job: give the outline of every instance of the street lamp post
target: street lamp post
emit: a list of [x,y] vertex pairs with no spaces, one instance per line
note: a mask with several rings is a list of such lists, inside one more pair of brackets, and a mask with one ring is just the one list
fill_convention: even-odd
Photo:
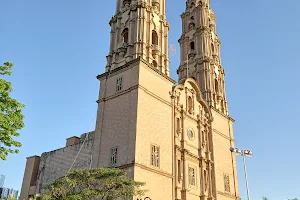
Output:
[[246,184],[247,194],[248,200],[250,200],[250,196],[248,183],[248,179],[246,165],[246,157],[252,157],[253,155],[252,151],[248,150],[238,149],[240,148],[235,148],[231,147],[230,150],[232,153],[236,153],[235,154],[243,157],[244,171]]

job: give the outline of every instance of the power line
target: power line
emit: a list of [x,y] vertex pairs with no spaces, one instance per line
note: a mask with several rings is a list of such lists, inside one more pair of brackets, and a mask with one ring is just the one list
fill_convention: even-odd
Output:
[[[94,120],[90,126],[88,134],[87,132],[85,138],[82,144],[81,145],[81,146],[77,154],[76,155],[76,156],[73,161],[72,164],[67,172],[65,176],[70,172],[74,165],[77,159],[78,158],[81,151],[85,143],[88,138],[88,137],[91,132],[92,127],[94,123]],[[91,162],[92,162],[92,151],[91,153]],[[89,168],[91,168],[92,163],[91,163],[90,164]]]

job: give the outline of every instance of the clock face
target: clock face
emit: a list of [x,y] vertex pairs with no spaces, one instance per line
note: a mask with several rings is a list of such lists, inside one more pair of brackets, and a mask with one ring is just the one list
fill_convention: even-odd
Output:
[[189,139],[193,139],[194,137],[194,133],[190,128],[187,130],[187,134],[189,138]]

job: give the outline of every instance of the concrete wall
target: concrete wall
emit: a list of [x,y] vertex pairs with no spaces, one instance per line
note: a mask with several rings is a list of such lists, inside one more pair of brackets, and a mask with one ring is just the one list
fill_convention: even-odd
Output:
[[40,157],[38,156],[33,156],[27,158],[25,170],[23,179],[21,191],[20,196],[20,200],[23,200],[28,198],[28,196],[33,194],[35,193],[31,190],[35,190],[36,180],[37,182],[37,175],[40,162]]
[[90,132],[87,139],[85,134],[81,135],[81,139],[80,143],[79,143],[66,147],[49,152],[43,153],[41,157],[38,173],[38,178],[36,186],[36,193],[43,193],[43,186],[51,183],[55,180],[65,175],[70,168],[84,141],[86,137],[86,140],[72,168],[73,169],[89,169],[91,162],[91,153],[93,148],[94,140],[94,132]]

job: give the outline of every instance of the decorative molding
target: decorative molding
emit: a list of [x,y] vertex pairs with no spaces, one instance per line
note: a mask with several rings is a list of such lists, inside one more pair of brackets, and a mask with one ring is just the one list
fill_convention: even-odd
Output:
[[169,178],[173,178],[173,175],[171,173],[165,172],[157,168],[152,168],[147,166],[143,164],[133,162],[131,163],[130,163],[122,165],[117,166],[117,168],[122,169],[124,169],[132,167],[138,167],[143,169],[146,170],[153,172],[157,174],[162,175]]
[[226,115],[212,106],[211,105],[211,109],[215,111],[219,114],[233,122],[235,122],[235,120],[228,115]]
[[231,194],[219,191],[217,191],[218,194],[234,199],[239,200],[242,199],[238,196],[235,196]]
[[113,99],[122,95],[129,93],[134,90],[136,89],[140,89],[143,90],[143,91],[156,99],[169,106],[171,106],[171,102],[169,102],[161,98],[157,95],[151,92],[144,87],[140,85],[137,85],[133,86],[127,89],[116,93],[110,96],[102,98],[96,101],[98,103],[100,103],[108,100]]
[[97,79],[101,81],[102,80],[105,78],[106,79],[107,79],[121,72],[131,68],[135,66],[137,65],[132,65],[137,62],[141,62],[145,64],[151,69],[155,72],[163,77],[167,80],[174,84],[177,82],[171,78],[167,75],[162,73],[155,68],[149,63],[147,61],[140,57],[137,58],[128,62],[124,65],[115,69],[109,71],[104,73],[97,76]]
[[221,132],[215,129],[213,129],[213,133],[214,132],[226,139],[230,140],[231,141],[236,142],[234,141],[236,140],[232,139]]
[[134,166],[142,168],[142,169],[150,171],[157,174],[162,175],[169,178],[173,178],[173,175],[170,173],[165,172],[161,170],[152,168],[142,164],[136,163],[134,163]]
[[156,99],[160,101],[169,106],[171,106],[171,102],[169,102],[163,99],[157,95],[151,92],[144,87],[140,85],[138,85],[138,88],[142,89],[143,91]]

